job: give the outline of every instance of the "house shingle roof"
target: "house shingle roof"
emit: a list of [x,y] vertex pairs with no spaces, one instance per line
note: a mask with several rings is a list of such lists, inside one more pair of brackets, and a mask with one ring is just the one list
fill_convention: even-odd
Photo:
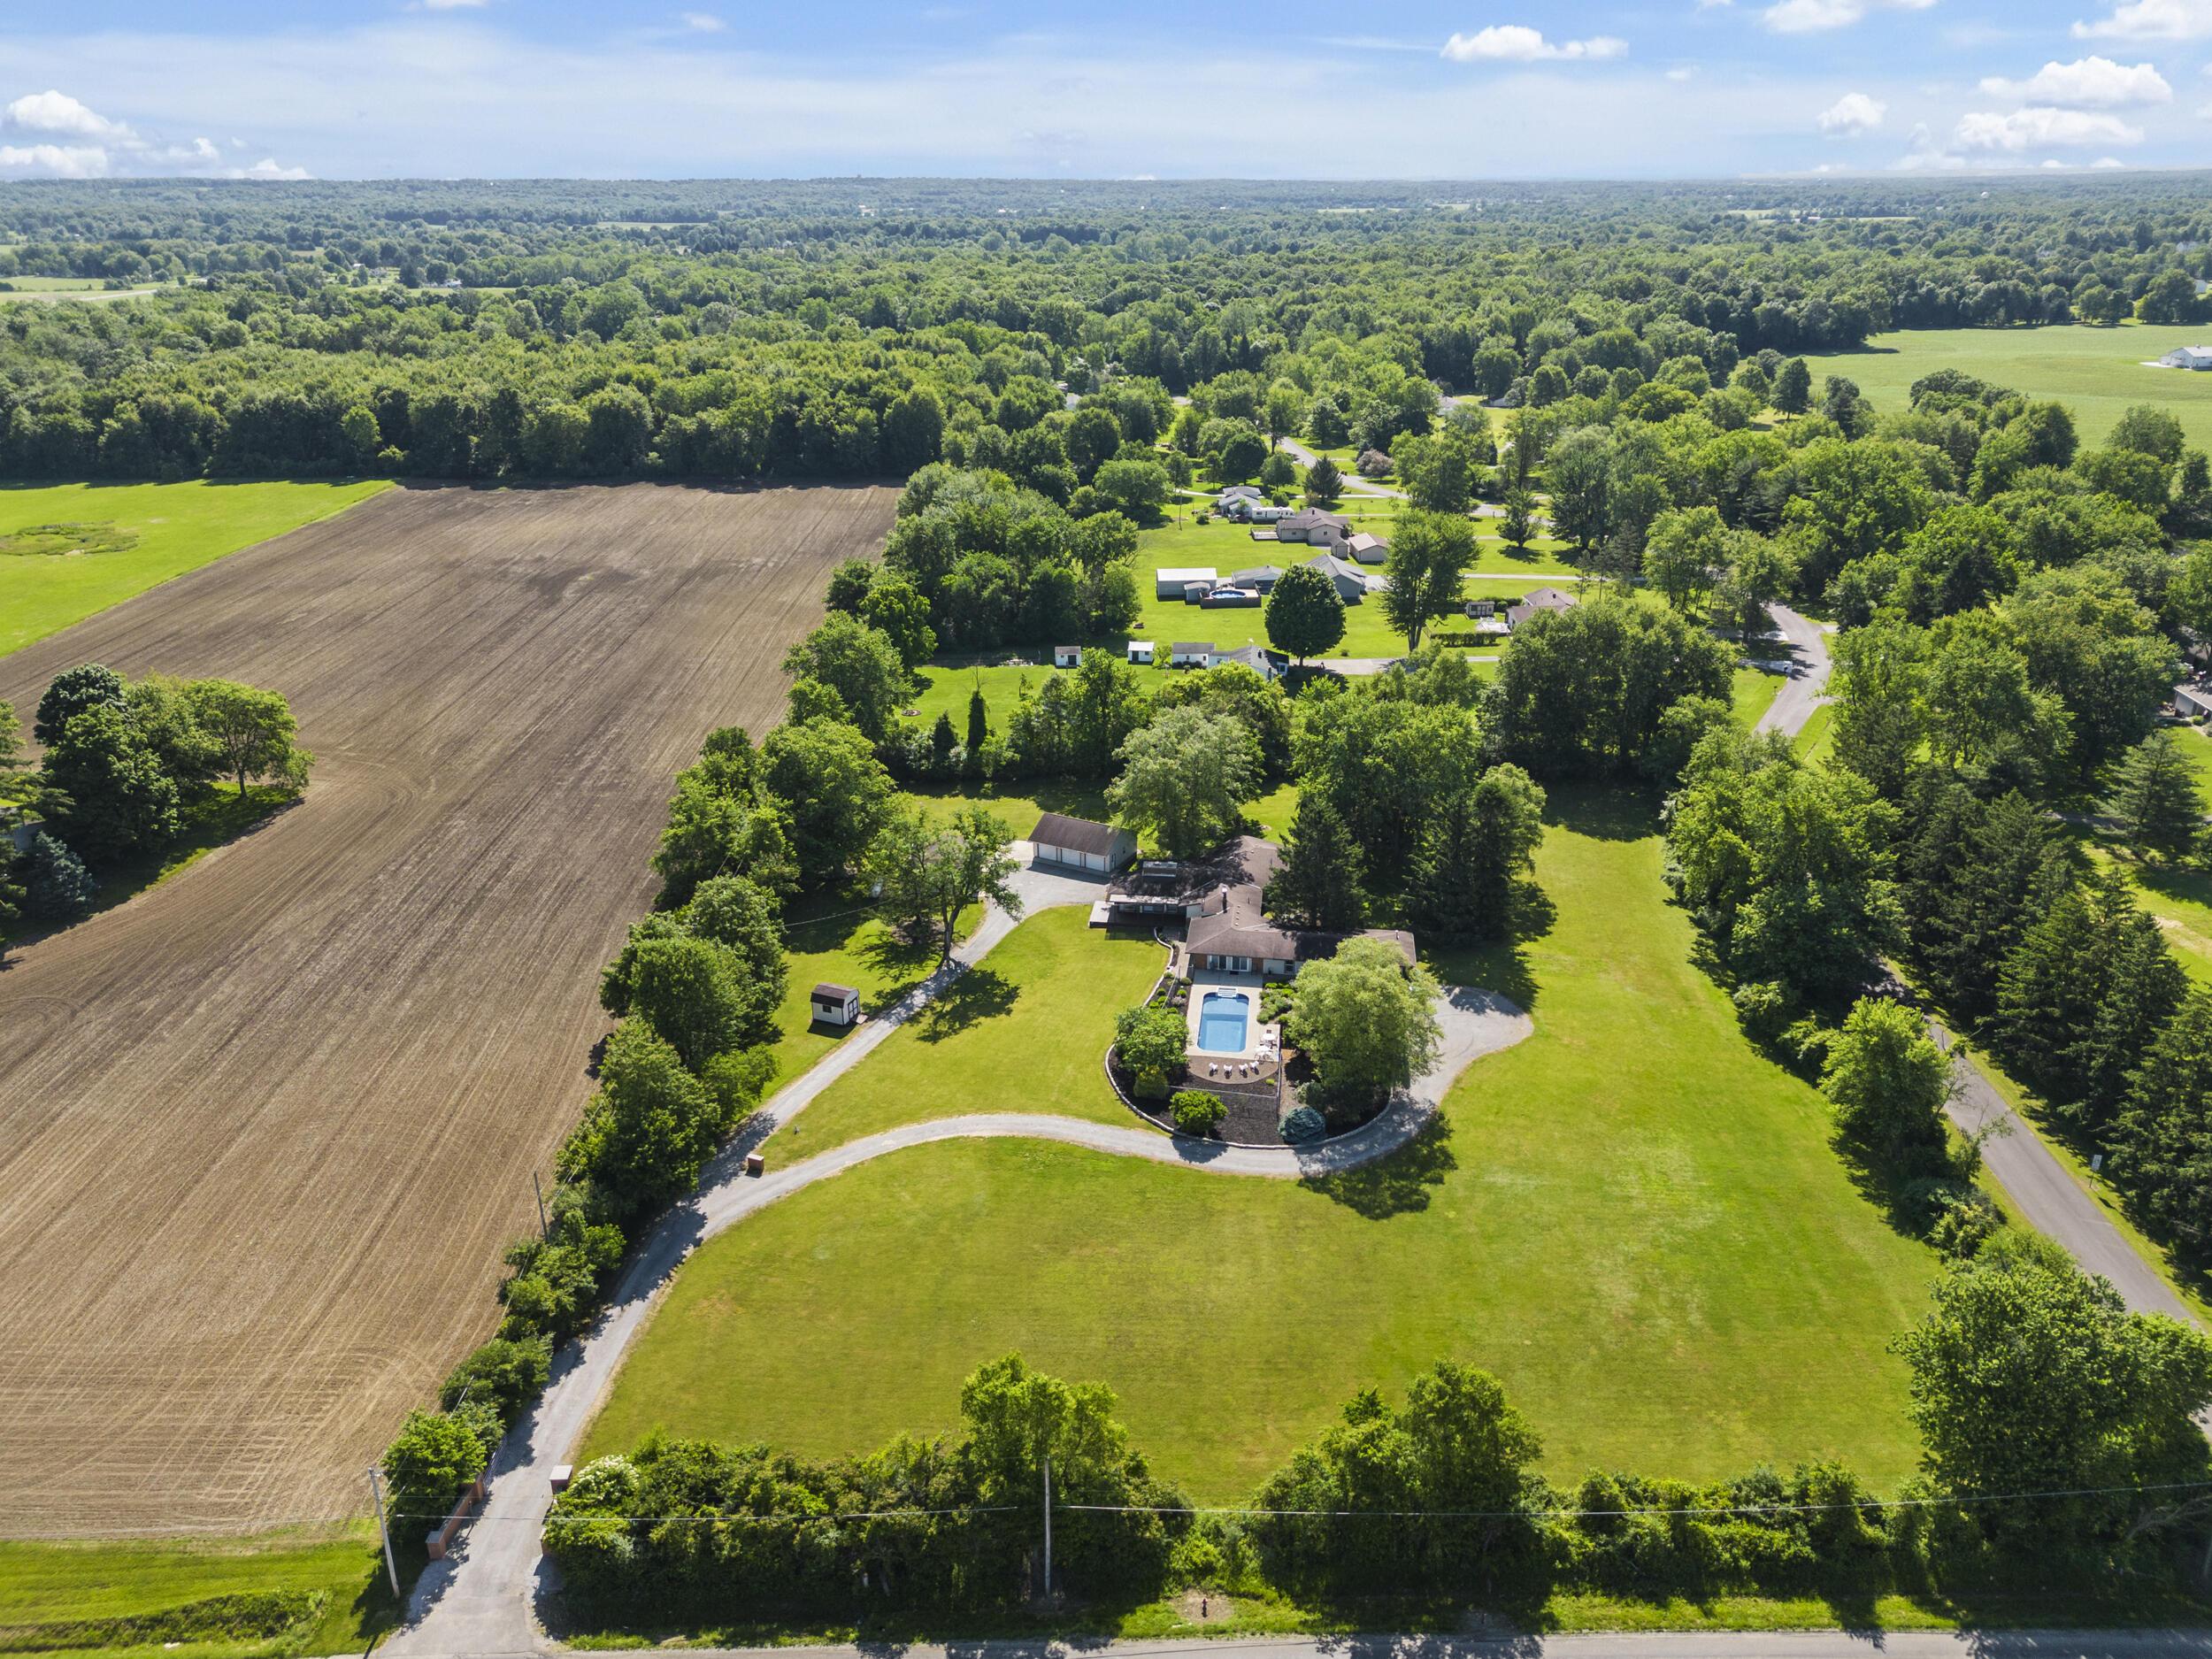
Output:
[[1041,816],[1029,838],[1031,843],[1107,857],[1115,852],[1125,833],[1110,825],[1048,811]]

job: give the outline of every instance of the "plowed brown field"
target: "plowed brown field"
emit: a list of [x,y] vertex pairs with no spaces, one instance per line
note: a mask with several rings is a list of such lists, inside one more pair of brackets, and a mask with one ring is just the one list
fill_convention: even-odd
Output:
[[0,694],[25,713],[55,671],[89,659],[123,671],[236,677],[284,691],[319,764],[303,802],[130,902],[27,949],[0,976],[0,1534],[248,1527],[352,1514],[365,1504],[365,1470],[400,1417],[490,1325],[500,1246],[535,1220],[531,1182],[585,1101],[598,969],[650,895],[648,860],[672,775],[714,724],[768,725],[779,712],[785,647],[817,618],[827,569],[880,542],[895,496],[882,488],[735,492],[646,485],[517,491],[409,488],[219,562],[0,661]]

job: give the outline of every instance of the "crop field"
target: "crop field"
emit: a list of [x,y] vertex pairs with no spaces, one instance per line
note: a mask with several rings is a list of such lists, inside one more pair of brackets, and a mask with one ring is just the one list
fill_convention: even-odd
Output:
[[2192,446],[2212,449],[2212,375],[2145,366],[2177,345],[2203,342],[2212,333],[2200,326],[2156,326],[2126,324],[2114,327],[2068,325],[2035,327],[1910,331],[1876,336],[1863,351],[1807,357],[1817,387],[1825,374],[1843,374],[1855,381],[1881,413],[1908,408],[1911,382],[1939,368],[1955,368],[2036,397],[2058,399],[2070,407],[2084,446],[2100,444],[2124,409],[2134,403],[2157,404],[2177,417]]
[[0,695],[26,706],[59,668],[94,658],[124,672],[235,676],[284,691],[319,763],[305,800],[123,905],[26,949],[0,985],[0,1517],[15,1534],[261,1527],[351,1516],[365,1505],[362,1471],[402,1416],[491,1325],[500,1246],[535,1220],[530,1184],[584,1102],[598,969],[652,892],[647,865],[672,777],[710,726],[775,718],[786,645],[816,619],[828,568],[880,543],[894,493],[871,487],[749,493],[641,485],[521,490],[396,488],[342,517],[212,564],[0,662]]
[[388,482],[372,480],[221,483],[204,480],[167,484],[78,484],[0,487],[0,657],[191,569],[343,510],[389,487]]
[[[1828,1455],[1890,1488],[1916,1466],[1902,1367],[1886,1345],[1923,1310],[1936,1258],[1886,1225],[1833,1150],[1820,1096],[1749,1047],[1722,991],[1692,965],[1689,918],[1666,901],[1648,802],[1560,789],[1536,872],[1555,913],[1515,949],[1438,962],[1441,978],[1503,989],[1532,1010],[1533,1035],[1474,1064],[1447,1100],[1445,1131],[1367,1171],[1319,1184],[1235,1179],[1023,1141],[946,1142],[881,1157],[781,1201],[702,1246],[676,1278],[586,1436],[585,1455],[626,1449],[655,1427],[833,1455],[948,1427],[963,1375],[1010,1348],[1055,1374],[1110,1384],[1138,1445],[1197,1502],[1237,1502],[1363,1385],[1395,1395],[1414,1372],[1448,1356],[1494,1370],[1546,1441],[1545,1472],[1566,1479],[1601,1467],[1704,1479]],[[899,1033],[775,1139],[785,1158],[887,1123],[956,1111],[1109,1111],[1095,1065],[1115,1013],[1140,995],[1157,956],[1085,931],[1072,911],[1028,921],[983,967],[995,981],[949,1031]],[[1043,1004],[1072,1035],[1065,1055],[1033,1026]]]

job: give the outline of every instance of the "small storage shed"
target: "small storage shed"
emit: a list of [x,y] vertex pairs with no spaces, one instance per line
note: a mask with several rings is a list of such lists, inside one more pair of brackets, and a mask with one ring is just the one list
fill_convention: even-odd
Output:
[[1048,811],[1041,816],[1029,836],[1033,859],[1039,863],[1060,865],[1092,873],[1110,874],[1134,860],[1138,846],[1133,833],[1110,825]]
[[1155,663],[1156,641],[1132,640],[1127,641],[1126,650],[1128,662],[1133,664],[1149,666]]
[[810,999],[812,1021],[818,1024],[844,1027],[856,1024],[861,1013],[861,999],[856,988],[822,981],[812,987]]
[[1080,665],[1081,649],[1079,645],[1063,644],[1054,646],[1053,659],[1056,668],[1073,668]]

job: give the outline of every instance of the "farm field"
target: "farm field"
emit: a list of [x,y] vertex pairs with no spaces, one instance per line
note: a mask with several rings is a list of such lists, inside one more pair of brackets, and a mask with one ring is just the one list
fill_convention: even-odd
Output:
[[[0,657],[167,580],[237,550],[337,512],[391,487],[386,480],[224,483],[204,480],[167,484],[82,484],[0,487]],[[23,531],[43,526],[84,526],[119,534],[132,544],[114,550],[74,554],[11,554],[4,549]]]
[[[702,1247],[678,1277],[587,1437],[587,1455],[626,1448],[654,1427],[833,1455],[949,1425],[960,1378],[980,1361],[1015,1348],[1050,1372],[1108,1382],[1153,1464],[1201,1502],[1233,1501],[1369,1383],[1392,1393],[1440,1356],[1493,1368],[1546,1440],[1546,1471],[1562,1478],[1607,1466],[1701,1479],[1830,1454],[1888,1488],[1915,1466],[1901,1367],[1885,1346],[1923,1307],[1935,1258],[1883,1224],[1831,1148],[1819,1097],[1747,1046],[1724,995],[1691,965],[1689,921],[1663,901],[1660,849],[1644,800],[1561,792],[1538,870],[1555,917],[1517,950],[1438,964],[1444,978],[1506,989],[1532,1008],[1535,1035],[1472,1068],[1448,1101],[1446,1133],[1366,1173],[1321,1187],[1215,1176],[1017,1141],[948,1142],[882,1158],[783,1201]],[[1010,1067],[1001,1045],[964,1033],[938,1048],[932,1110],[1035,1110],[1052,1103],[1063,1056]],[[910,1113],[909,1071],[888,1047],[840,1085],[866,1110]],[[1062,989],[1069,1019],[1096,1025],[1121,1004],[1104,976]]]
[[412,488],[205,568],[0,662],[0,695],[27,707],[57,670],[92,657],[126,672],[234,676],[284,691],[319,763],[304,802],[126,904],[25,949],[0,984],[0,1252],[1,1517],[22,1533],[247,1527],[354,1516],[365,1503],[361,1471],[402,1417],[492,1325],[500,1246],[535,1217],[530,1185],[585,1100],[598,970],[653,892],[647,864],[672,776],[714,724],[768,725],[781,703],[783,649],[817,618],[828,568],[880,542],[894,494],[874,488],[745,492],[643,485],[518,490]]
[[2071,324],[2032,327],[1907,331],[1875,336],[1863,351],[1807,357],[1816,388],[1825,374],[1843,374],[1856,382],[1882,414],[1908,408],[1911,382],[1938,368],[1955,368],[2035,397],[2059,399],[2071,409],[2084,448],[2101,443],[2120,415],[2132,403],[2154,403],[2177,416],[2192,446],[2212,449],[2212,375],[2142,366],[2178,345],[2203,342],[2208,333],[2203,326],[2124,324],[2111,328]]

